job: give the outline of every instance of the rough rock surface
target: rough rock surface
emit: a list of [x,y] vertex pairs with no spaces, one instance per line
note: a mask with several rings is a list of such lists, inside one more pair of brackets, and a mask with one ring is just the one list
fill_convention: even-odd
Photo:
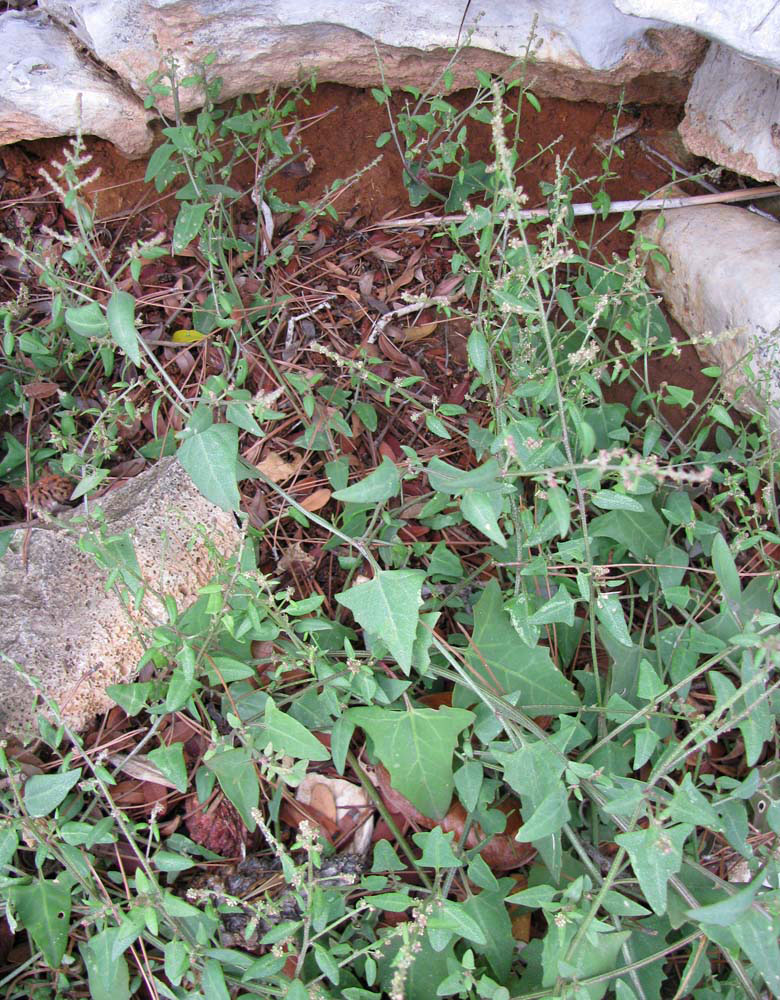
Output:
[[[675,320],[694,338],[713,337],[715,342],[697,344],[697,351],[707,363],[720,365],[725,377],[725,389],[744,413],[766,412],[769,400],[769,421],[776,434],[780,434],[780,225],[734,206],[716,205],[665,212],[665,228],[658,229],[658,215],[644,216],[638,230],[653,239],[671,262],[670,272],[649,258],[647,268],[649,282],[660,291]],[[752,358],[746,375],[744,359],[751,354]]]
[[749,60],[718,44],[713,44],[696,74],[686,105],[686,116],[680,127],[680,133],[688,149],[736,172],[767,181],[777,181],[780,177],[780,74]]
[[[619,13],[610,0],[590,0],[587,11],[574,8],[568,0],[494,0],[483,12],[478,4],[468,10],[461,30],[465,5],[459,0],[435,0],[417,8],[391,0],[373,0],[360,4],[320,0],[314,9],[308,0],[253,0],[239,4],[230,0],[39,0],[40,5],[76,34],[82,43],[140,94],[145,93],[145,80],[168,50],[178,57],[181,75],[192,74],[209,51],[218,53],[211,72],[224,78],[223,96],[260,91],[274,82],[287,84],[316,71],[319,79],[357,86],[381,84],[375,43],[384,65],[385,80],[392,86],[426,85],[449,61],[449,49],[472,30],[471,49],[455,66],[455,86],[473,86],[473,70],[501,71],[525,50],[535,16],[538,45],[532,76],[540,93],[569,98],[616,99],[621,86],[642,76],[644,89],[655,90],[651,99],[672,100],[684,93],[686,79],[702,56],[702,42],[691,32]],[[195,106],[200,98],[195,91],[182,95],[185,106]]]
[[[435,0],[418,8],[393,0],[373,0],[360,4],[321,0],[314,8],[308,0],[84,0],[39,0],[37,11],[0,14],[0,47],[12,57],[5,67],[0,102],[0,142],[73,133],[77,126],[76,94],[83,94],[83,132],[108,138],[130,157],[144,154],[152,142],[142,101],[148,92],[147,77],[158,70],[169,52],[177,58],[180,78],[195,73],[209,52],[218,54],[209,74],[224,78],[222,96],[227,98],[310,77],[362,87],[381,84],[380,57],[386,81],[392,86],[428,86],[448,63],[451,48],[471,32],[471,44],[454,66],[453,88],[474,85],[474,69],[503,73],[525,50],[537,12],[535,59],[527,78],[539,95],[602,101],[616,100],[624,86],[628,101],[681,102],[707,44],[694,31],[620,13],[611,0],[592,0],[586,5],[572,5],[569,0],[494,0],[483,12],[478,4],[465,10],[462,0]],[[197,89],[184,89],[181,96],[185,111],[201,105],[203,96]]]
[[732,170],[762,180],[776,181],[780,176],[780,4],[773,0],[651,0],[615,0],[615,5],[625,13],[687,27],[714,41],[704,61],[696,73],[686,106],[686,116],[679,129],[689,150]]
[[[99,569],[93,557],[80,550],[72,533],[84,534],[84,528],[71,524],[72,532],[64,531],[73,516],[56,520],[55,527],[31,528],[25,573],[22,548],[24,531],[17,531],[0,567],[0,734],[22,735],[35,720],[32,689],[9,660],[40,680],[47,695],[56,700],[69,723],[82,730],[95,715],[113,704],[105,693],[106,686],[131,679],[144,648],[138,626],[162,624],[164,617],[161,602],[147,592],[139,610],[126,610],[115,591],[105,592],[106,571]],[[204,499],[176,459],[167,459],[97,502],[105,513],[107,533],[112,536],[130,532],[143,582],[153,591],[173,596],[179,609],[186,607],[215,572],[217,561],[209,545],[225,556],[237,548],[241,536],[234,518]],[[197,526],[205,528],[205,541]]]
[[126,156],[140,156],[150,148],[153,137],[147,123],[148,115],[139,100],[106,72],[98,68],[77,49],[72,35],[37,12],[0,14],[0,43],[3,53],[0,69],[0,144],[26,139],[75,134],[80,123],[85,134],[93,134],[112,141]]
[[614,0],[615,6],[624,13],[643,18],[651,18],[692,29],[698,33],[721,43],[743,55],[780,70],[780,6],[774,0],[677,0]]

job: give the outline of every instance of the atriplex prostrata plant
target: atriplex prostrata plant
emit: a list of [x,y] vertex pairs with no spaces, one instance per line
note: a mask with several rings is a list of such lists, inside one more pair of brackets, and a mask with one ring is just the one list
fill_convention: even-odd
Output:
[[[652,385],[646,361],[679,350],[643,277],[641,242],[626,260],[606,262],[573,226],[573,193],[590,191],[600,212],[610,209],[601,181],[571,178],[562,170],[547,190],[550,223],[534,227],[518,216],[525,196],[514,181],[521,151],[506,140],[524,103],[537,106],[521,86],[512,111],[503,85],[486,77],[495,159],[457,204],[467,216],[437,233],[467,294],[440,307],[468,316],[471,381],[463,406],[414,396],[421,378],[387,381],[369,358],[348,358],[314,343],[311,356],[331,362],[330,384],[299,379],[301,443],[321,457],[332,494],[330,517],[284,505],[249,540],[263,553],[284,517],[309,526],[346,576],[332,600],[314,589],[297,598],[259,569],[250,543],[186,612],[168,603],[168,622],[148,637],[151,678],[111,689],[117,704],[147,729],[142,753],[152,774],[202,803],[221,792],[260,842],[288,888],[280,900],[188,885],[188,871],[219,858],[182,834],[116,808],[110,790],[122,766],[62,727],[41,721],[46,770],[22,782],[22,763],[5,759],[7,821],[0,836],[9,914],[34,942],[27,968],[9,977],[9,995],[129,997],[140,990],[165,997],[489,997],[728,997],[780,992],[778,865],[770,842],[750,836],[748,800],[763,789],[763,826],[780,833],[780,806],[760,764],[776,734],[778,644],[776,464],[766,427],[737,424],[718,394],[719,371],[707,369],[714,390],[703,404],[681,387]],[[390,833],[348,877],[325,876],[327,855],[340,856],[301,827],[296,842],[284,844],[284,797],[315,769],[348,776],[379,799],[365,771],[380,761],[398,792],[432,827],[405,837],[379,800]],[[430,436],[350,484],[350,463],[338,444],[359,423],[373,433],[403,407]],[[508,818],[497,806],[511,796],[519,805],[521,824],[513,837],[537,849],[524,886],[489,865],[467,832],[500,835]],[[221,406],[191,419],[200,461],[217,485],[236,481],[223,444],[231,423],[227,382],[213,391]],[[199,243],[229,295],[216,206]],[[162,739],[176,713],[205,735],[207,752],[193,760],[181,738]],[[476,176],[458,139],[446,155],[455,173],[449,197]],[[712,860],[719,852],[744,861],[749,881],[744,889],[726,882]],[[228,919],[240,915],[254,954],[222,937]],[[467,817],[460,833],[442,831],[454,792]],[[414,115],[423,129],[451,111],[442,97]],[[254,410],[251,424],[233,421],[250,439],[264,435],[268,414]],[[634,389],[631,409],[604,397],[622,382]],[[107,567],[132,572],[115,546],[101,553]],[[519,935],[511,918],[531,912],[534,934]],[[669,406],[684,413],[685,434],[669,424]],[[323,402],[334,433],[310,419]],[[133,855],[132,866],[97,848],[107,845]],[[421,700],[428,693],[444,697],[437,709]],[[403,118],[396,130],[408,139],[414,128]],[[214,315],[228,318],[215,292]]]

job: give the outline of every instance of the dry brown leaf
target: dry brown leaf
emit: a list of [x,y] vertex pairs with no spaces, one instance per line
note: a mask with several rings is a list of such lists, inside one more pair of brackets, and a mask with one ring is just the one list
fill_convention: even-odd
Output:
[[319,510],[327,504],[331,497],[332,493],[330,489],[324,487],[317,490],[301,501],[301,506],[306,510],[313,513]]
[[292,479],[300,469],[303,457],[296,455],[292,463],[284,459],[278,454],[274,452],[269,452],[257,466],[258,470],[274,482],[280,484]]
[[361,305],[360,295],[352,289],[345,286],[339,285],[336,290],[341,294],[357,305]]
[[400,254],[386,247],[375,247],[370,250],[371,254],[384,263],[397,263],[403,259]]
[[435,297],[451,295],[464,280],[462,275],[449,275],[436,285],[433,294]]
[[365,853],[370,845],[374,827],[373,808],[367,795],[361,787],[343,779],[331,777],[315,773],[311,773],[306,775],[296,791],[296,800],[304,805],[309,805],[319,813],[332,820],[341,836],[354,832],[354,836],[348,841],[345,849],[360,854]]
[[434,332],[438,326],[438,320],[421,325],[406,328],[401,331],[403,343],[415,342],[424,339]]

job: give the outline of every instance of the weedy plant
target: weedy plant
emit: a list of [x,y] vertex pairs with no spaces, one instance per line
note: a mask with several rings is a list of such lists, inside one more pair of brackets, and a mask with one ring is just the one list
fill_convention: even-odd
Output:
[[[583,180],[562,169],[546,190],[550,218],[540,225],[520,216],[526,199],[514,176],[522,157],[520,113],[536,113],[538,102],[527,90],[481,76],[476,102],[464,116],[442,97],[413,94],[417,107],[393,122],[415,202],[441,167],[448,178],[447,209],[465,211],[437,231],[465,294],[437,303],[442,312],[467,317],[470,382],[462,405],[421,396],[421,377],[388,380],[373,358],[314,344],[324,376],[279,375],[291,395],[279,402],[333,492],[327,515],[313,513],[275,484],[277,510],[187,611],[166,602],[167,621],[148,636],[144,678],[109,692],[145,734],[127,759],[87,745],[60,721],[41,721],[36,763],[6,752],[0,851],[7,921],[30,936],[29,957],[1,983],[8,997],[332,997],[629,998],[759,996],[780,992],[780,905],[773,835],[752,836],[749,802],[759,796],[762,829],[780,834],[774,770],[758,770],[776,740],[778,644],[776,460],[767,427],[735,420],[719,394],[717,369],[706,401],[675,385],[653,385],[651,359],[680,351],[643,276],[642,258],[658,249],[641,239],[625,261],[606,261],[574,225],[572,196],[585,191],[606,219],[610,156],[599,179]],[[236,251],[270,270],[275,263],[229,233],[225,204],[233,195],[212,141],[220,128],[238,135],[252,155],[285,156],[275,118],[228,116],[210,106],[194,127],[177,120],[150,163],[149,176],[161,188],[186,171],[173,243],[196,240],[209,266],[211,330],[224,330],[225,371],[188,402],[178,455],[208,496],[237,510],[239,442],[262,438],[276,413],[241,388],[246,315],[263,316],[263,292],[247,307],[226,255]],[[120,407],[135,379],[151,379],[174,408],[185,404],[137,333],[117,272],[102,274],[108,303],[93,301],[71,273],[54,270],[52,324],[35,355],[17,303],[6,308],[6,354],[70,372],[123,352],[136,371],[115,389]],[[247,845],[268,862],[251,886],[190,878],[204,864],[219,872],[220,856],[151,811],[140,815],[116,803],[114,788],[132,757],[197,810],[216,803],[234,854]],[[354,865],[304,824],[290,841],[284,804],[308,772],[344,775],[364,789],[386,823],[385,835]],[[258,567],[257,556],[286,517],[317,531],[342,589],[295,595]],[[379,433],[402,410],[425,435],[354,481],[343,445],[355,432]],[[467,115],[491,126],[494,163],[475,165],[464,154]],[[102,271],[89,250],[90,223],[78,208],[79,232],[68,267]],[[119,547],[96,545],[112,581],[133,574]],[[522,879],[487,849],[525,848]],[[60,454],[91,454],[78,424]],[[394,812],[412,817],[418,832],[404,834],[387,806],[390,785]],[[631,386],[632,406],[607,401],[616,385]],[[744,887],[726,880],[735,860],[747,873]],[[146,244],[126,266],[167,250]],[[66,197],[80,206],[78,182],[70,178]],[[258,212],[279,206],[262,190]],[[378,792],[367,772],[388,774]],[[262,353],[264,321],[251,334]],[[8,443],[6,472],[20,446]],[[451,826],[454,796],[463,819]]]

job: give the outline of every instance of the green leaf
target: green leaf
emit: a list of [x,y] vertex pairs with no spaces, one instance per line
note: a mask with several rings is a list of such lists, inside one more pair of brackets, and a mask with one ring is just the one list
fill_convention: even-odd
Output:
[[183,753],[183,744],[179,742],[168,746],[163,746],[148,753],[149,760],[158,767],[163,776],[173,783],[179,792],[186,793],[188,785],[187,769]]
[[644,506],[636,499],[621,493],[611,490],[600,490],[592,496],[592,503],[596,506],[606,510],[624,510],[644,513]]
[[118,959],[137,939],[143,931],[146,925],[146,915],[144,907],[133,907],[115,930],[110,957],[112,962]]
[[263,430],[252,415],[247,404],[244,402],[232,401],[226,404],[225,413],[227,421],[248,432],[258,437],[264,437]]
[[410,673],[413,648],[418,624],[422,585],[426,574],[420,570],[379,570],[372,580],[357,585],[335,596],[336,600],[351,611],[355,619],[368,633],[381,639],[406,674]]
[[715,832],[723,832],[724,827],[720,818],[714,808],[703,794],[694,784],[690,773],[686,773],[682,782],[676,790],[668,807],[668,813],[675,822],[686,823],[696,826],[701,826]]
[[[768,700],[765,696],[765,684],[757,683],[735,702],[734,712],[740,714],[744,711],[748,712],[738,726],[744,742],[747,766],[753,766],[760,757],[765,743],[772,739],[774,732],[774,714]],[[743,685],[747,684],[761,672],[751,652],[745,650],[741,663],[741,680]]]
[[124,710],[128,716],[135,716],[145,707],[154,687],[154,682],[139,682],[130,684],[117,684],[108,686],[105,693]]
[[21,925],[30,933],[36,947],[40,949],[49,968],[59,967],[67,945],[70,925],[71,905],[70,888],[58,878],[53,880],[39,879],[29,885],[15,885],[8,891]]
[[107,318],[111,335],[114,340],[136,366],[141,366],[141,355],[138,334],[135,324],[135,298],[130,294],[121,290],[117,290],[111,295],[107,307]]
[[330,760],[330,751],[298,721],[277,708],[272,699],[268,698],[265,705],[264,720],[268,740],[276,751],[298,759],[314,761]]
[[185,202],[180,209],[174,228],[172,243],[173,254],[180,253],[198,235],[210,206],[208,203],[197,203]]
[[444,834],[440,826],[435,826],[432,831],[414,834],[412,838],[416,845],[422,849],[422,855],[419,862],[423,867],[431,867],[436,869],[463,866],[463,860],[457,857],[454,853],[452,846],[454,831]]
[[618,844],[626,849],[643,893],[648,903],[659,916],[666,912],[667,900],[667,885],[669,878],[680,870],[682,863],[682,846],[694,827],[687,825],[681,825],[663,828],[653,825],[644,830],[618,834],[615,838]]
[[445,439],[451,439],[451,436],[442,420],[439,417],[432,413],[427,413],[425,419],[426,426],[429,431],[439,437]]
[[129,1000],[130,996],[129,972],[127,962],[123,955],[114,958],[112,953],[119,928],[113,927],[102,931],[83,943],[79,947],[87,969],[91,996],[92,1000]]
[[637,693],[638,697],[648,700],[652,700],[664,692],[667,689],[654,670],[652,666],[646,659],[641,659],[639,667],[639,677],[637,689]]
[[[485,891],[470,896],[461,904],[466,913],[478,923],[486,940],[486,944],[478,947],[485,955],[498,981],[502,983],[506,981],[511,969],[515,944],[512,934],[512,926],[504,900],[504,893],[499,891]],[[476,855],[481,862],[481,857]]]
[[175,149],[174,145],[169,142],[165,142],[156,148],[149,159],[145,175],[144,182],[149,183],[154,180],[160,171],[167,163]]
[[437,457],[433,457],[426,470],[431,488],[435,491],[452,495],[461,495],[467,490],[476,490],[482,492],[493,492],[501,488],[499,463],[494,459],[489,460],[477,468],[467,471],[449,465]]
[[[493,495],[468,489],[463,495],[460,506],[463,517],[489,539],[502,547],[506,547],[507,542],[498,524],[496,511],[493,502]],[[498,507],[500,512],[500,497]]]
[[483,332],[480,327],[474,326],[467,342],[467,348],[469,359],[473,367],[480,375],[484,375],[487,367],[488,353],[488,348],[487,341]]
[[740,947],[763,977],[772,994],[776,996],[780,995],[780,949],[778,945],[778,918],[751,908],[730,925],[730,930]]
[[714,903],[687,910],[687,916],[698,923],[712,924],[720,926],[729,926],[750,908],[764,881],[764,873],[759,873],[751,884],[742,889],[732,893]]
[[97,302],[92,302],[87,305],[78,307],[71,307],[65,310],[65,321],[69,330],[79,336],[88,337],[101,337],[108,331],[109,327],[102,310]]
[[24,802],[30,816],[37,818],[45,816],[54,811],[63,801],[81,777],[82,768],[54,774],[34,775],[28,779],[24,786]]
[[574,626],[574,602],[565,587],[561,585],[556,595],[548,601],[534,613],[528,617],[528,623],[532,626],[541,626],[561,622],[569,626]]
[[515,835],[516,840],[523,843],[532,843],[552,834],[557,833],[570,818],[566,789],[562,782],[556,781],[551,790],[534,809],[532,814],[529,818],[518,830]]
[[540,646],[529,648],[520,642],[509,615],[502,606],[503,597],[497,581],[491,579],[474,608],[473,642],[467,656],[470,669],[490,690],[503,694],[520,691],[518,707],[532,709],[532,714],[554,714],[577,709],[581,705],[572,685],[554,665],[546,647]]
[[547,494],[548,503],[551,511],[556,520],[559,534],[563,539],[567,535],[570,527],[571,512],[569,500],[567,495],[561,487],[556,486],[548,489]]
[[636,498],[643,508],[641,513],[637,511],[615,510],[595,518],[591,521],[590,534],[594,537],[607,537],[619,542],[630,552],[641,560],[648,560],[655,557],[664,544],[666,536],[666,528],[662,519],[653,506],[649,497]]
[[630,648],[634,645],[629,634],[621,603],[618,597],[614,594],[600,593],[596,599],[596,615],[600,623],[615,640],[622,645]]
[[735,603],[739,602],[741,594],[741,586],[739,576],[733,556],[726,541],[719,532],[713,540],[712,549],[712,559],[715,572],[722,591],[726,599]]
[[409,800],[421,812],[430,818],[441,819],[446,813],[451,803],[453,788],[452,756],[460,732],[475,719],[473,712],[445,707],[437,710],[412,706],[403,712],[376,707],[349,709],[345,714],[357,725],[363,728],[373,740],[377,755],[390,774],[392,786]]
[[430,928],[448,930],[478,945],[487,945],[487,940],[483,931],[478,922],[470,916],[462,904],[445,898],[433,911],[426,924]]
[[222,790],[238,811],[248,830],[255,831],[256,823],[250,811],[257,808],[259,800],[259,780],[249,751],[245,748],[237,748],[219,752],[204,762],[206,767],[215,774]]
[[213,424],[204,430],[187,437],[182,443],[178,451],[178,459],[204,497],[227,511],[238,511],[240,500],[237,486],[236,467],[238,452],[238,434],[236,426],[225,424]]
[[340,971],[339,966],[328,950],[320,945],[315,943],[314,949],[315,959],[320,970],[334,985],[338,985],[340,981]]
[[165,974],[174,986],[178,986],[181,982],[185,973],[190,966],[191,960],[190,952],[186,944],[180,940],[171,940],[165,945],[164,954],[164,968]]
[[227,987],[221,962],[214,959],[206,959],[203,967],[202,984],[205,1000],[230,1000],[230,994]]
[[344,502],[380,504],[397,495],[400,489],[400,477],[396,464],[384,455],[380,466],[363,479],[349,487],[336,491],[333,495],[334,499]]
[[406,866],[400,859],[394,849],[387,840],[380,840],[374,848],[371,872],[392,872],[405,870]]

